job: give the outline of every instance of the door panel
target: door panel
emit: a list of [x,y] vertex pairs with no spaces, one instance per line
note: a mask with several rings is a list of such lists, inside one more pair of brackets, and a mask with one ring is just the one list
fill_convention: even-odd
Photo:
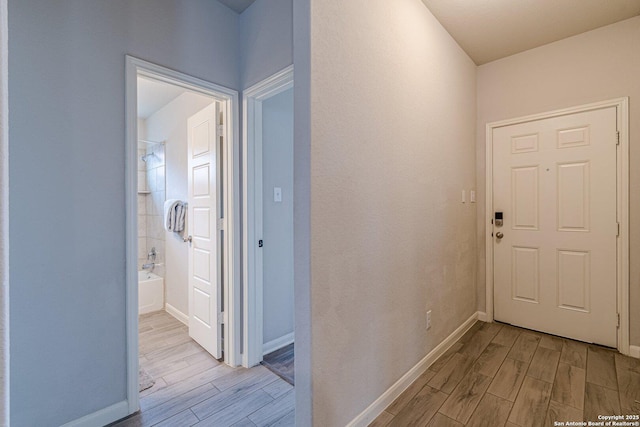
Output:
[[[616,274],[617,223],[616,218],[616,108],[611,107],[602,109],[497,128],[493,130],[493,210],[504,213],[502,226],[494,225],[494,319],[516,325],[576,339],[615,347],[617,343]],[[500,239],[496,237],[499,231],[504,236]]]
[[222,306],[222,282],[218,259],[220,251],[217,230],[219,187],[217,180],[218,161],[217,148],[217,119],[219,115],[219,103],[215,102],[188,119],[188,168],[189,172],[188,187],[189,196],[188,205],[188,220],[189,234],[192,238],[189,254],[189,335],[216,358],[222,358],[222,325],[218,321]]

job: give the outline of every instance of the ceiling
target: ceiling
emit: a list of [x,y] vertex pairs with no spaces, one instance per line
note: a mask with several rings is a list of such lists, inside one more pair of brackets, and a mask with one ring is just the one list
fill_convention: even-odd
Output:
[[640,0],[421,0],[458,43],[478,65],[485,63],[629,18],[640,15]]
[[186,91],[185,89],[173,85],[160,82],[142,77],[138,77],[138,117],[145,119],[173,100]]
[[255,0],[217,0],[221,3],[238,13],[241,13],[252,4],[253,4]]

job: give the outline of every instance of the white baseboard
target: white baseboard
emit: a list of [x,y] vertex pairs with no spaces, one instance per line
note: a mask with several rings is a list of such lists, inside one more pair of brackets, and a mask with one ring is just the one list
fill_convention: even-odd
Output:
[[128,408],[128,401],[122,401],[108,407],[65,424],[61,427],[99,427],[104,426],[125,417],[129,415]]
[[166,303],[165,304],[165,311],[171,315],[182,323],[188,326],[189,322],[189,317],[185,314],[180,311],[170,304]]
[[479,317],[479,312],[476,312],[447,337],[395,383],[368,407],[348,424],[347,427],[365,427],[374,420],[379,415],[404,391],[422,374],[463,335],[467,332]]
[[632,345],[629,348],[629,355],[632,357],[636,358],[640,358],[640,346],[636,346]]
[[271,341],[263,344],[263,355],[268,354],[294,342],[294,332],[285,335],[281,337]]
[[477,312],[478,316],[477,320],[484,322],[488,322],[488,316],[486,312]]

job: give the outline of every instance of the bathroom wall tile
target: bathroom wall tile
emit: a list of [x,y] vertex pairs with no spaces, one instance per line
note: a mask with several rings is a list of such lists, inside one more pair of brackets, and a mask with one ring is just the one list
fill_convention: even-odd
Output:
[[157,168],[156,169],[156,189],[159,191],[164,191],[165,189],[165,169],[164,165]]
[[142,160],[142,156],[146,155],[145,154],[145,150],[139,148],[137,153],[137,170],[140,171],[145,171],[146,169],[146,163]]
[[140,238],[139,236],[138,241],[138,258],[146,258],[146,252],[147,254],[146,245],[146,239],[144,238]]
[[152,169],[148,169],[146,173],[147,187],[149,191],[156,191],[156,168],[150,168]]
[[147,220],[147,216],[145,215],[141,215],[139,214],[137,218],[138,220],[138,237],[146,237],[147,233],[147,226],[146,224]]
[[151,194],[145,196],[146,212],[147,215],[153,215],[154,213],[154,208],[153,199]]
[[139,215],[146,215],[147,210],[146,207],[146,196],[144,195],[138,195],[137,198],[137,211]]
[[146,173],[143,171],[138,171],[137,178],[138,182],[137,183],[137,187],[138,191],[147,191],[147,184]]
[[165,265],[163,264],[156,264],[156,265],[154,269],[154,274],[155,274],[163,278],[165,277]]

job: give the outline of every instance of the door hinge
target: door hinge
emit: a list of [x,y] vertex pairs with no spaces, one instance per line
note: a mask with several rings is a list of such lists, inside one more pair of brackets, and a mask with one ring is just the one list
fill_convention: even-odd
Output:
[[221,312],[219,313],[218,314],[218,323],[221,324],[226,324],[226,319],[225,314],[226,316],[226,312]]
[[224,218],[221,218],[217,220],[217,227],[218,231],[225,230],[226,226],[226,222]]
[[620,131],[616,131],[616,145],[619,145],[620,143]]
[[218,125],[217,127],[217,131],[219,136],[224,136],[224,129],[225,129],[224,125]]
[[617,232],[616,236],[619,237],[620,235],[620,223],[617,223]]
[[620,315],[621,314],[617,313],[617,328],[621,327],[620,326]]

